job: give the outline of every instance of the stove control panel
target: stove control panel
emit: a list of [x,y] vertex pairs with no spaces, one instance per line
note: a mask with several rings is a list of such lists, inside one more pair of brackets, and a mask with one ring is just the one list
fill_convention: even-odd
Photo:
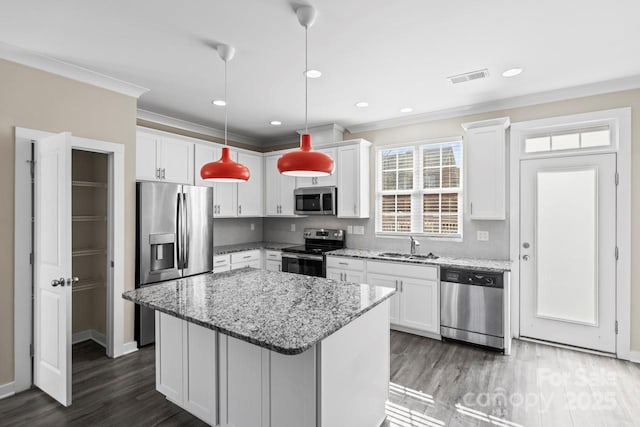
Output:
[[341,241],[344,240],[345,233],[344,230],[330,229],[304,229],[304,238],[307,239],[333,240]]

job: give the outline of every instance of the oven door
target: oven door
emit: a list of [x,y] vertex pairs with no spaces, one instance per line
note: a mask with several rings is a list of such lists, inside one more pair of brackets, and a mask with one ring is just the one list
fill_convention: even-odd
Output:
[[282,271],[291,273],[308,275],[310,276],[325,277],[324,257],[321,255],[317,255],[297,254],[282,252]]

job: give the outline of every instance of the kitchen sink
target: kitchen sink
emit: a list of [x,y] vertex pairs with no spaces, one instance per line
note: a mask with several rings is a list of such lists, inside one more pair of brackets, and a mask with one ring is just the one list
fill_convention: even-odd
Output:
[[439,257],[431,253],[427,254],[428,255],[418,254],[398,253],[390,252],[387,252],[379,254],[379,256],[384,257],[393,258],[416,259],[438,259]]

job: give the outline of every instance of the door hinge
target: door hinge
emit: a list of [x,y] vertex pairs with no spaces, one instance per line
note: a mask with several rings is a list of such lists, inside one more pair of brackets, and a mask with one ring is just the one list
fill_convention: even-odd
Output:
[[618,327],[618,322],[616,319],[615,324],[615,334],[617,335],[619,330]]
[[110,264],[110,265],[113,269],[114,265],[114,261],[111,261]]
[[30,175],[31,179],[34,179],[35,175],[35,161],[33,160],[28,160],[26,161],[29,165],[30,171]]
[[30,265],[33,265],[34,261],[34,255],[32,251],[29,255],[29,261]]
[[619,258],[619,250],[617,246],[615,248],[615,260],[617,261]]
[[618,186],[619,184],[619,174],[617,171],[615,174],[615,185]]
[[34,357],[34,347],[32,343],[31,343],[29,347],[29,349],[30,357]]

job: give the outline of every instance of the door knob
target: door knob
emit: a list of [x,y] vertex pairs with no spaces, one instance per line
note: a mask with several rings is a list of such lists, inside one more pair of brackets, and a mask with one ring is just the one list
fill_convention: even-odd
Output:
[[523,255],[522,258],[524,261],[528,261],[530,257],[528,256],[530,255]]
[[528,242],[524,242],[522,245],[522,247],[526,249],[530,247],[530,244]]
[[71,277],[73,278],[68,278],[66,282],[67,284],[67,286],[72,286],[72,284],[78,283],[79,279],[78,277]]
[[61,277],[62,278],[55,280],[57,279],[52,280],[51,285],[54,287],[60,286],[64,286],[65,282],[65,279]]

